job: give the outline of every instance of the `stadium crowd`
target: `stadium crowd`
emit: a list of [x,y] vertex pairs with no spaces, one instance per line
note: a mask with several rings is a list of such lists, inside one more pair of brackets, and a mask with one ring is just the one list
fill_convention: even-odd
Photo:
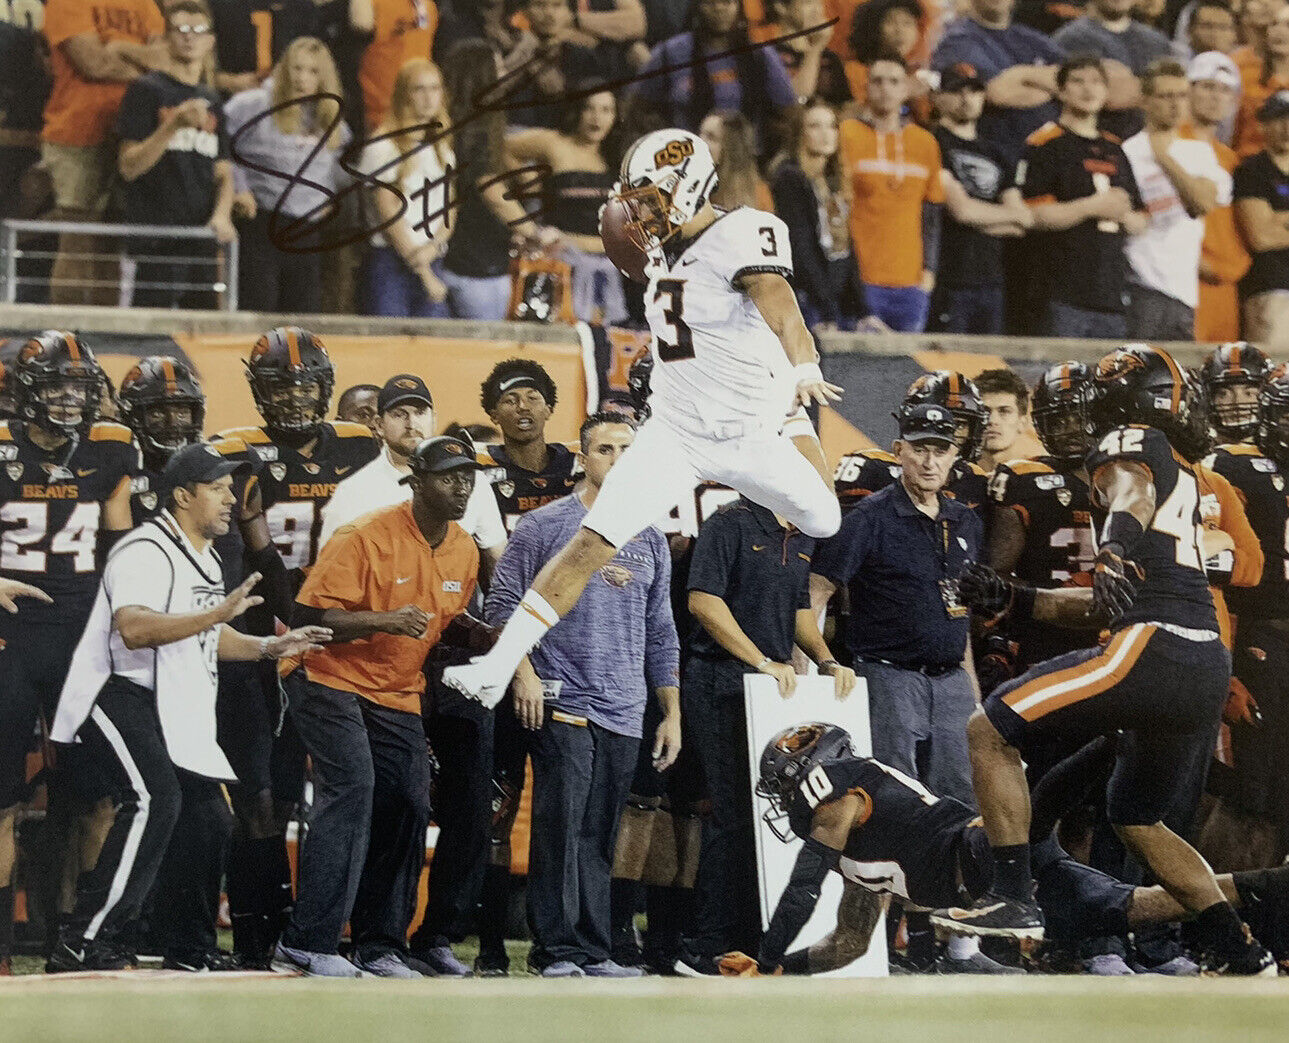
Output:
[[[960,332],[1275,342],[1289,289],[1283,221],[1289,128],[1289,14],[1280,0],[1147,3],[1113,0],[1057,5],[1011,0],[768,0],[284,0],[251,4],[189,0],[12,0],[0,25],[0,216],[206,227],[218,243],[239,239],[242,309],[495,319],[514,314],[642,325],[640,293],[612,267],[597,237],[597,213],[614,183],[625,143],[666,124],[701,132],[719,163],[718,206],[775,209],[790,227],[799,300],[812,326]],[[21,300],[209,307],[220,272],[207,240],[132,237],[120,245],[73,230],[28,251],[19,268]],[[553,272],[567,299],[538,308],[511,289],[527,272]]]
[[[513,835],[531,761],[527,967],[544,977],[821,973],[863,954],[886,902],[891,965],[911,973],[1265,973],[1264,951],[1289,960],[1284,696],[1289,570],[1289,373],[1241,335],[1282,356],[1289,321],[1289,7],[1281,0],[1073,6],[974,0],[955,8],[903,0],[527,0],[523,3],[410,0],[47,0],[38,19],[14,1],[3,33],[0,215],[208,228],[217,243],[240,242],[243,309],[499,319],[513,313],[642,326],[642,292],[607,259],[598,224],[627,143],[661,125],[698,133],[716,162],[718,207],[775,210],[789,232],[794,293],[810,326],[1224,342],[1194,374],[1145,345],[1050,368],[1033,388],[1009,369],[925,374],[896,402],[897,442],[844,455],[834,476],[842,529],[818,541],[752,500],[705,482],[670,519],[619,546],[574,608],[545,632],[495,709],[443,682],[534,605],[528,589],[581,525],[650,409],[650,357],[632,366],[630,398],[603,401],[568,446],[545,437],[562,391],[534,360],[500,362],[480,386],[480,415],[444,426],[428,371],[339,390],[322,338],[290,325],[248,343],[246,371],[262,424],[207,433],[206,392],[181,359],[146,357],[113,390],[85,338],[60,330],[14,339],[3,357],[0,517],[0,968],[14,950],[15,867],[49,972],[125,969],[145,951],[184,972],[268,968],[328,976],[506,976]],[[1235,665],[1224,712],[1169,718],[1164,742],[1130,715],[1044,731],[1046,718],[1142,668],[1145,621],[1107,637],[1053,608],[1079,587],[1131,608],[1131,523],[1096,547],[1091,523],[1104,457],[1120,459],[1151,488],[1150,539],[1174,538]],[[209,306],[213,262],[162,236],[131,240],[127,266],[84,231],[66,231],[22,265],[38,302]],[[844,700],[862,677],[871,703],[873,759],[853,758],[845,735],[811,725],[775,738],[758,765],[748,758],[743,677],[768,674],[785,698],[816,669]],[[759,813],[747,780],[805,842],[785,898],[762,932],[753,839]],[[964,937],[932,913],[996,891],[1048,918],[1042,948]],[[997,844],[980,765],[1004,777],[1021,742],[1034,795],[1029,837]],[[809,950],[788,951],[830,869],[847,876],[835,932]],[[1066,654],[1073,698],[1027,670]],[[1168,641],[1204,643],[1209,612],[1191,624],[1160,623]],[[420,923],[416,919],[429,824],[437,825]],[[221,894],[227,897],[234,952],[217,947]],[[473,969],[453,949],[470,933],[480,940]],[[24,813],[42,783],[44,816]],[[44,770],[26,771],[39,735]],[[1202,546],[1183,531],[1199,511]]]

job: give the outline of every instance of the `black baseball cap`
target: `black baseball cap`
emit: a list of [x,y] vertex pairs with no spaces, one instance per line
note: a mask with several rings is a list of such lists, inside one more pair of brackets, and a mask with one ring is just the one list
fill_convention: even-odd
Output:
[[1269,96],[1256,111],[1256,118],[1260,121],[1268,121],[1289,116],[1289,90],[1280,90]]
[[160,479],[161,490],[166,494],[182,486],[210,483],[231,475],[245,475],[251,472],[250,462],[226,459],[210,442],[200,441],[183,447],[174,453],[164,467]]
[[941,441],[949,444],[956,444],[957,421],[953,413],[945,407],[931,403],[924,403],[912,407],[901,412],[899,419],[900,440],[907,442]]
[[985,80],[974,66],[965,62],[959,62],[950,66],[941,73],[940,79],[939,90],[943,92],[956,92],[967,88],[981,90],[985,89]]
[[[463,440],[449,435],[440,435],[423,440],[412,453],[408,462],[413,474],[439,473],[466,468],[478,470],[484,466],[477,462],[473,448]],[[400,484],[406,484],[412,475],[400,479]]]
[[413,401],[419,402],[428,407],[433,408],[432,395],[421,377],[409,374],[399,374],[389,379],[379,391],[377,401],[377,411],[381,414],[404,402]]

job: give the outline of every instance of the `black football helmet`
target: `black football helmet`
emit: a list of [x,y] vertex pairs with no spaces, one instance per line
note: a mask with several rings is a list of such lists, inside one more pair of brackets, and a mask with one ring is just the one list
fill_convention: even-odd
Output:
[[184,446],[201,440],[205,422],[206,403],[204,394],[192,370],[181,360],[165,356],[149,356],[141,359],[125,376],[118,394],[123,420],[135,434],[150,468],[159,470],[176,450]]
[[97,420],[105,383],[105,375],[90,347],[70,331],[49,330],[25,341],[20,348],[11,370],[6,375],[6,385],[12,381],[17,417],[51,432],[59,431],[69,434],[86,431]]
[[1035,429],[1047,452],[1063,464],[1074,465],[1082,461],[1091,447],[1093,432],[1091,408],[1094,395],[1092,370],[1084,364],[1076,361],[1066,361],[1053,366],[1044,372],[1035,386],[1032,399],[1032,416]]
[[257,340],[245,365],[249,384],[258,410],[271,437],[288,445],[301,445],[314,437],[325,419],[334,387],[334,366],[320,338],[307,330],[292,325],[271,329]]
[[24,341],[20,338],[11,338],[0,343],[0,420],[18,419],[14,381],[12,375],[14,364]]
[[1289,366],[1282,364],[1269,373],[1260,391],[1257,429],[1255,433],[1255,444],[1267,456],[1283,468],[1289,468]]
[[1219,391],[1243,386],[1258,389],[1271,371],[1272,365],[1266,354],[1252,344],[1242,341],[1233,341],[1221,345],[1208,356],[1201,368],[1200,377],[1209,405],[1209,422],[1220,439],[1230,442],[1248,441],[1254,436],[1259,423],[1259,408],[1257,399],[1247,403],[1218,403]]
[[1126,345],[1102,357],[1094,372],[1095,395],[1092,408],[1093,425],[1098,438],[1111,429],[1133,423],[1146,425],[1161,430],[1180,453],[1190,445],[1193,406],[1197,403],[1182,371],[1167,352],[1148,344],[1136,343]]
[[846,730],[836,725],[820,722],[809,722],[783,729],[766,744],[760,760],[759,779],[754,792],[770,804],[762,818],[780,840],[787,842],[792,835],[785,823],[795,793],[803,780],[817,764],[855,755],[852,738]]
[[654,362],[652,352],[646,349],[632,363],[629,369],[627,380],[630,401],[641,421],[647,419],[651,412],[648,402],[651,389],[651,379]]
[[946,370],[939,370],[920,376],[909,386],[902,404],[902,410],[921,404],[935,404],[952,411],[958,423],[958,447],[960,456],[971,463],[979,459],[983,445],[983,435],[989,413],[974,382],[960,373]]

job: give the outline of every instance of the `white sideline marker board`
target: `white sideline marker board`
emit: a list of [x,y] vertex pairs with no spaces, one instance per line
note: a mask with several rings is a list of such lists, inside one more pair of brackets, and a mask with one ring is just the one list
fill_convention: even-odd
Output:
[[[755,818],[758,879],[763,929],[768,924],[779,898],[786,886],[802,842],[795,836],[790,844],[782,843],[762,818],[769,803],[755,794],[761,754],[767,742],[783,729],[809,721],[820,721],[844,727],[852,736],[857,754],[872,755],[867,688],[863,677],[845,702],[835,700],[833,679],[821,675],[798,676],[795,693],[789,700],[780,697],[776,681],[768,675],[747,674],[744,681],[752,797]],[[814,914],[790,946],[789,952],[815,943],[834,930],[838,905],[842,892],[842,879],[839,873],[828,873]],[[888,975],[885,916],[878,920],[867,952],[848,965],[818,977],[884,977]]]

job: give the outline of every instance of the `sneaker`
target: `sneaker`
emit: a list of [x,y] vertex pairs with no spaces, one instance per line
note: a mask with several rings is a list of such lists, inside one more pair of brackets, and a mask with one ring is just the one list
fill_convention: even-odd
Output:
[[582,969],[587,977],[612,978],[637,978],[645,976],[643,969],[634,966],[630,967],[624,966],[611,959],[585,965]]
[[1082,966],[1085,974],[1096,976],[1129,976],[1135,973],[1122,956],[1116,953],[1101,953],[1082,960]]
[[976,952],[963,959],[952,958],[946,953],[938,958],[933,965],[934,973],[939,974],[1017,975],[1026,973],[1022,968],[1010,966],[996,962],[981,952]]
[[412,954],[413,958],[429,967],[435,976],[460,977],[471,977],[471,969],[457,958],[450,947],[446,945],[441,945],[419,950]]
[[494,957],[486,957],[481,954],[474,962],[474,976],[484,978],[505,978],[509,976],[509,961],[506,957],[502,963]]
[[587,976],[587,972],[581,967],[570,961],[563,960],[553,962],[538,972],[542,978],[578,978]]
[[489,661],[488,656],[481,656],[469,664],[445,667],[442,677],[443,683],[470,698],[478,701],[487,709],[494,709],[505,695],[513,675],[513,671],[503,676],[494,663]]
[[986,937],[991,936],[1041,940],[1044,934],[1044,919],[1037,903],[1007,898],[990,892],[978,899],[969,907],[936,910],[931,916],[932,925],[952,934]]
[[355,950],[350,959],[360,970],[378,977],[404,979],[419,979],[424,976],[403,959],[400,954],[390,948],[365,957]]
[[720,976],[716,958],[708,956],[699,956],[689,952],[684,952],[675,960],[673,968],[678,976],[690,977]]
[[1145,973],[1169,976],[1197,976],[1200,972],[1199,965],[1187,955],[1178,955],[1163,963],[1153,966],[1148,966],[1133,964],[1133,968],[1136,973]]
[[1254,939],[1246,926],[1245,931],[1245,943],[1238,952],[1222,954],[1211,951],[1205,954],[1201,963],[1201,972],[1206,975],[1243,976],[1277,976],[1278,968],[1275,958],[1269,951]]
[[60,940],[48,958],[45,968],[46,973],[121,970],[137,967],[137,960],[132,953],[123,948],[104,943],[88,942],[81,940],[77,948],[73,948],[68,942]]
[[310,976],[341,978],[356,978],[364,976],[362,971],[348,960],[336,953],[321,953],[291,948],[279,941],[276,945],[272,962],[271,969],[281,973],[298,973]]
[[242,961],[233,954],[217,950],[212,950],[207,952],[197,953],[179,957],[166,956],[161,963],[162,969],[198,973],[239,971],[245,969]]

